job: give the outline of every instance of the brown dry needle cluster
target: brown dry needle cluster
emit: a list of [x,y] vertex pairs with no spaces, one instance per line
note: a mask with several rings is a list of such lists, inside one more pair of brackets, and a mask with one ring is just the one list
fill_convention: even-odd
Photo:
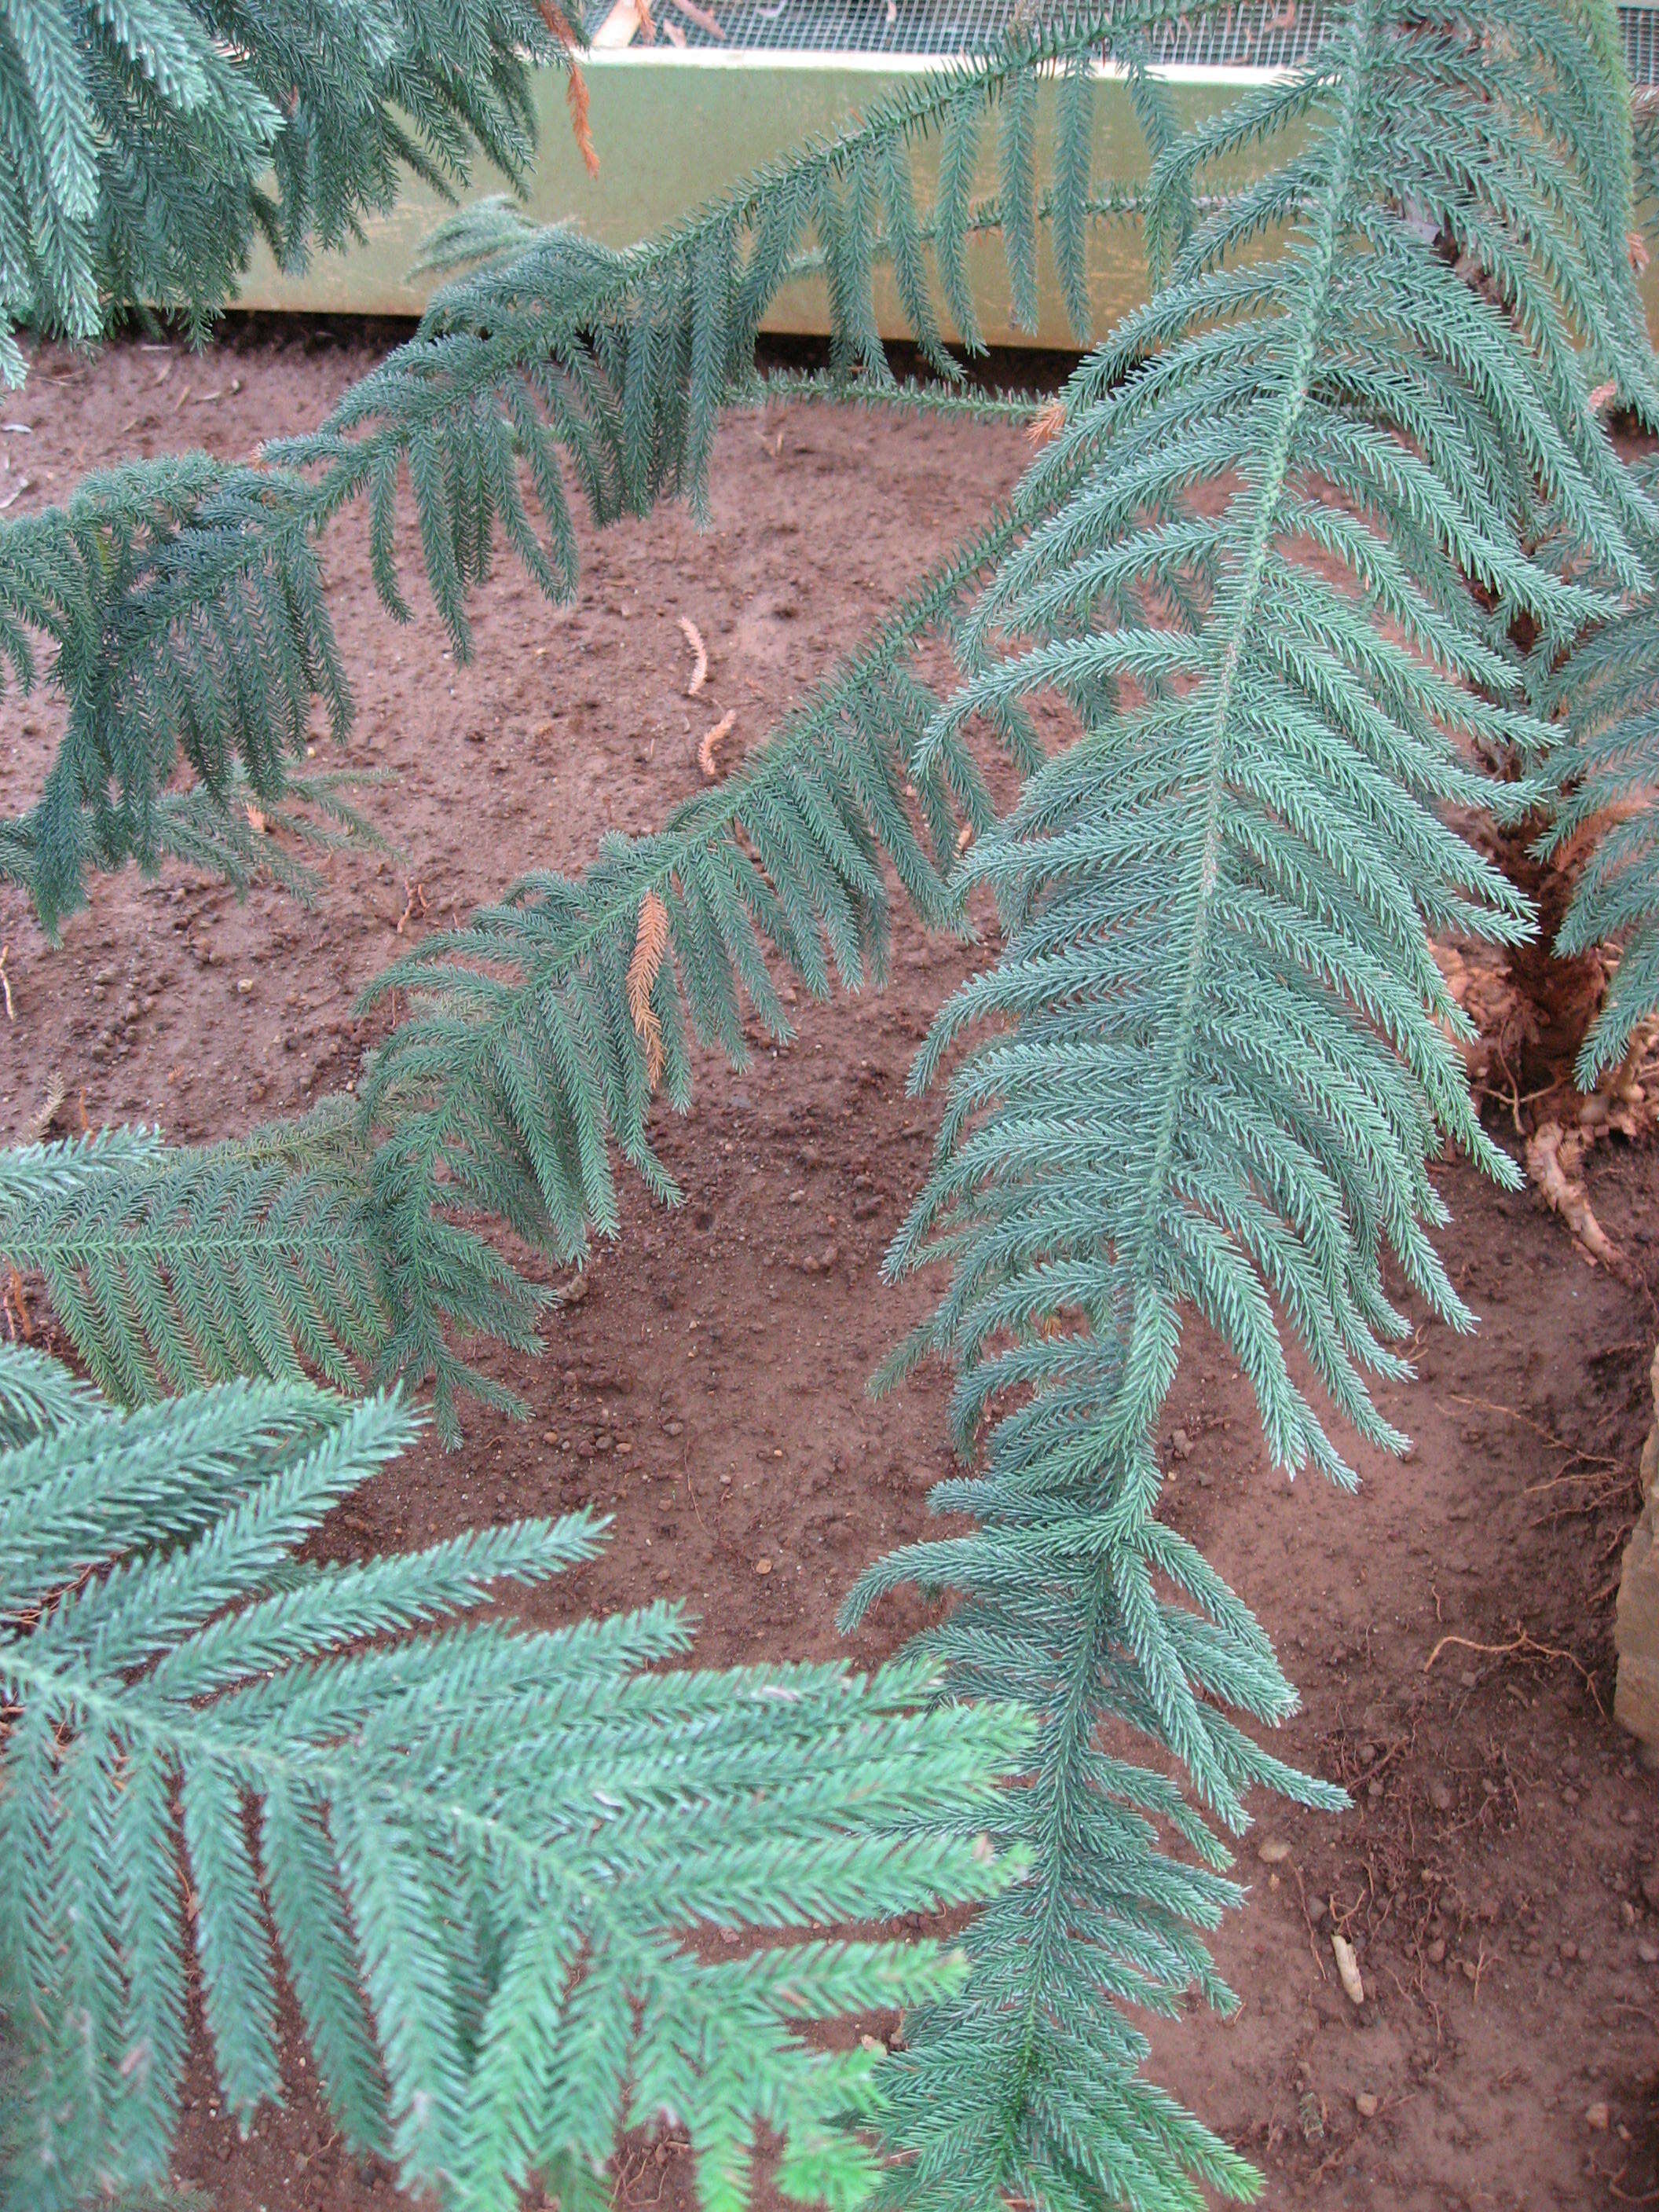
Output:
[[627,999],[634,1026],[645,1050],[648,1079],[653,1092],[660,1081],[665,1060],[661,1025],[650,998],[667,950],[671,926],[667,908],[655,891],[647,893],[641,902],[635,942],[626,975]]

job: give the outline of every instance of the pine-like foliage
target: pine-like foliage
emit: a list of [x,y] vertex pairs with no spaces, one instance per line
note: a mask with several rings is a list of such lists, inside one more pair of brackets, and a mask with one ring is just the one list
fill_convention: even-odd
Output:
[[[980,1468],[935,1493],[976,1529],[901,1551],[861,1579],[850,1616],[905,1579],[960,1600],[917,1649],[949,1664],[957,1692],[1024,1701],[1040,1723],[1039,1759],[999,1832],[1030,1848],[1034,1870],[974,1923],[969,1988],[910,2027],[893,2123],[896,2201],[921,2205],[1188,2206],[1256,2187],[1244,2164],[1139,2076],[1147,2045],[1130,2008],[1176,2011],[1190,1987],[1230,2007],[1199,1938],[1231,1897],[1217,1844],[1161,1769],[1173,1757],[1208,1816],[1240,1830],[1252,1787],[1340,1802],[1262,1752],[1238,1723],[1280,1723],[1296,1705],[1261,1629],[1212,1568],[1161,1520],[1158,1427],[1188,1314],[1202,1316],[1252,1384],[1273,1459],[1352,1481],[1329,1426],[1332,1411],[1376,1446],[1402,1442],[1372,1403],[1367,1376],[1406,1374],[1383,1261],[1443,1320],[1470,1325],[1428,1235],[1443,1215],[1429,1164],[1448,1140],[1513,1183],[1471,1109],[1431,931],[1513,939],[1528,922],[1521,899],[1442,818],[1450,804],[1520,815],[1534,792],[1477,773],[1475,744],[1527,763],[1548,744],[1508,633],[1518,618],[1561,642],[1615,602],[1528,553],[1557,522],[1619,587],[1640,586],[1648,513],[1599,429],[1589,395],[1598,361],[1650,394],[1624,256],[1597,179],[1622,174],[1620,98],[1591,19],[1523,0],[1476,11],[1352,0],[1309,70],[1261,90],[1169,156],[1165,173],[1190,175],[1259,132],[1302,131],[1282,167],[1194,232],[1164,292],[1079,374],[1054,457],[1051,508],[980,599],[963,641],[976,670],[937,728],[942,742],[971,708],[1058,689],[1081,713],[1082,739],[1040,770],[965,871],[995,892],[1008,928],[1002,957],[945,1010],[916,1066],[921,1085],[967,1030],[991,1028],[951,1079],[935,1170],[889,1258],[893,1273],[948,1260],[951,1288],[904,1358],[936,1349],[959,1364],[955,1432]],[[1157,1773],[1123,1755],[1137,1735],[1161,1754]]]
[[[76,1348],[112,1396],[130,1403],[185,1379],[295,1373],[296,1358],[340,1381],[352,1358],[385,1376],[436,1381],[439,1419],[453,1439],[457,1390],[501,1396],[455,1347],[477,1333],[530,1349],[545,1293],[499,1249],[504,1226],[551,1264],[575,1262],[619,1221],[612,1146],[663,1199],[677,1195],[647,1135],[653,1097],[690,1104],[693,1035],[746,1064],[750,1019],[781,1042],[793,1033],[772,973],[781,961],[813,995],[884,975],[891,873],[921,917],[935,927],[965,927],[951,879],[961,840],[988,827],[992,802],[973,755],[959,738],[928,742],[944,697],[924,678],[919,653],[956,636],[996,560],[1019,542],[1036,505],[1019,499],[930,577],[752,759],[645,839],[614,839],[583,878],[535,877],[457,931],[435,933],[370,989],[369,1000],[397,991],[409,1007],[349,1100],[235,1144],[180,1152],[141,1136],[12,1156],[13,1204],[0,1206],[0,1260],[41,1273]],[[1042,757],[1024,714],[994,708],[992,724],[1023,774]],[[636,962],[643,915],[654,901],[667,923],[664,942],[642,984]]]
[[79,1358],[115,1402],[135,1404],[174,1391],[246,1375],[298,1380],[309,1370],[346,1389],[383,1349],[386,1327],[374,1238],[365,1206],[366,1158],[356,1118],[341,1101],[292,1124],[275,1124],[250,1139],[202,1148],[169,1148],[155,1133],[122,1130],[0,1154],[0,1253],[10,1267],[38,1273]]
[[1638,1030],[1659,1013],[1659,600],[1651,592],[1635,596],[1570,655],[1547,684],[1544,703],[1559,715],[1562,735],[1551,763],[1551,782],[1557,801],[1538,854],[1547,860],[1582,848],[1583,855],[1573,896],[1557,936],[1555,950],[1565,957],[1605,944],[1619,953],[1604,1001],[1580,1048],[1575,1075],[1586,1091],[1627,1054]]
[[[1014,35],[985,65],[924,79],[874,107],[858,127],[762,171],[662,236],[617,254],[561,226],[441,294],[415,337],[348,392],[319,432],[270,448],[271,467],[230,470],[199,456],[142,465],[89,483],[70,507],[0,532],[0,646],[24,675],[31,631],[58,646],[52,681],[70,702],[70,735],[40,802],[22,823],[0,826],[0,861],[27,882],[49,928],[79,902],[88,870],[160,860],[164,792],[180,752],[212,793],[240,759],[263,806],[276,799],[313,696],[341,731],[350,708],[320,593],[315,538],[344,504],[368,499],[374,580],[390,612],[408,618],[398,574],[397,497],[402,481],[412,488],[424,569],[458,653],[471,649],[465,603],[504,539],[550,597],[569,597],[577,581],[568,470],[597,525],[681,492],[701,511],[719,410],[764,392],[754,360],[759,322],[780,288],[808,275],[826,287],[834,369],[819,388],[899,392],[875,328],[873,276],[884,261],[937,383],[930,404],[946,404],[959,372],[939,336],[941,297],[971,349],[979,343],[964,255],[973,235],[1003,237],[1017,303],[1034,314],[1035,240],[1046,226],[1074,313],[1086,317],[1086,246],[1092,224],[1135,215],[1139,196],[1092,179],[1093,60],[1104,49],[1123,58],[1152,145],[1169,140],[1168,102],[1146,70],[1134,11],[1099,4]],[[1060,127],[1053,179],[1040,180],[1030,141],[1036,76],[1060,71]],[[1002,185],[989,204],[971,200],[978,146],[996,110]],[[940,141],[941,190],[927,216],[916,204],[913,147],[930,136]]]
[[919,1709],[931,1679],[914,1665],[863,1680],[831,1667],[652,1673],[688,1646],[678,1610],[664,1605],[547,1633],[454,1619],[508,1584],[533,1585],[594,1553],[603,1526],[585,1515],[471,1533],[418,1553],[321,1567],[295,1556],[330,1510],[409,1441],[415,1424],[394,1401],[337,1401],[302,1385],[231,1385],[120,1417],[40,1356],[6,1348],[0,1358],[0,1992],[10,2046],[1,2201],[36,2212],[166,2177],[196,1989],[224,2099],[243,2124],[280,2092],[277,1970],[300,2012],[321,2095],[349,2145],[392,2157],[405,2184],[457,2206],[508,2211],[533,2173],[573,2205],[607,2203],[603,2169],[621,2128],[675,2123],[690,2136],[701,2201],[724,2212],[745,2202],[757,2128],[781,2141],[777,2183],[787,2197],[856,2203],[877,2171],[858,2124],[879,2107],[870,2057],[811,2049],[799,2032],[809,2021],[939,1996],[959,1978],[957,1959],[936,1945],[799,1939],[703,1956],[687,1938],[878,1919],[986,1896],[1005,1879],[975,1832],[1022,1736],[1018,1722],[988,1710]]
[[[351,706],[328,614],[302,482],[256,467],[226,468],[200,455],[123,468],[88,480],[67,507],[20,521],[0,536],[0,653],[24,690],[36,679],[36,639],[51,642],[50,684],[69,702],[69,725],[39,802],[25,819],[0,828],[0,873],[26,884],[49,931],[82,900],[85,872],[136,861],[153,872],[166,854],[185,850],[234,875],[257,864],[246,804],[276,806],[288,786],[290,760],[303,757],[313,697],[324,699],[337,736],[344,737]],[[168,788],[182,756],[197,781],[188,792]]]
[[132,0],[115,7],[76,0],[11,0],[0,15],[0,373],[16,381],[24,367],[12,332],[21,324],[88,342],[132,310],[179,311],[201,333],[232,297],[254,243],[263,234],[286,266],[362,233],[366,218],[389,210],[410,171],[447,194],[482,153],[515,183],[525,176],[535,144],[531,65],[567,56],[580,35],[561,9],[522,0]]

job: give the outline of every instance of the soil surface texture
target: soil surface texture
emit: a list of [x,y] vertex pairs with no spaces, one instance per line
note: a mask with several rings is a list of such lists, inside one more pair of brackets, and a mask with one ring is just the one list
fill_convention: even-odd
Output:
[[[1201,1546],[1271,1631],[1305,1705],[1275,1749],[1349,1786],[1352,1812],[1316,1818],[1266,1803],[1239,1856],[1252,1895],[1216,1943],[1243,2009],[1227,2024],[1200,2012],[1152,2028],[1158,2077],[1258,2162],[1270,2207],[1523,2212],[1659,2202],[1659,1796],[1611,1719],[1611,1619],[1659,1323],[1653,1297],[1592,1267],[1534,1194],[1503,1195],[1454,1163],[1438,1177],[1455,1217],[1443,1246],[1480,1331],[1419,1330],[1417,1384],[1382,1395],[1415,1444],[1403,1462],[1362,1454],[1357,1497],[1269,1470],[1245,1386],[1214,1343],[1192,1330],[1163,1433],[1168,1517]],[[228,1134],[344,1085],[386,1023],[357,1018],[354,996],[391,958],[532,867],[581,868],[606,830],[647,830],[700,786],[699,740],[730,712],[729,766],[1018,475],[1030,453],[1018,434],[795,405],[729,420],[718,441],[709,532],[676,508],[586,538],[580,604],[556,611],[507,562],[477,604],[477,659],[457,665],[404,539],[413,625],[395,627],[374,600],[363,517],[348,514],[325,546],[333,614],[359,708],[347,760],[386,777],[362,797],[398,856],[331,855],[313,911],[266,888],[244,901],[185,872],[105,882],[52,949],[15,889],[0,890],[9,1007],[0,1013],[0,1136],[24,1141],[60,1077],[69,1127],[139,1120],[183,1139]],[[709,1061],[686,1121],[659,1114],[661,1149],[686,1198],[672,1215],[627,1183],[623,1232],[551,1324],[544,1358],[488,1359],[533,1408],[525,1425],[471,1407],[459,1454],[428,1440],[333,1517],[327,1548],[341,1559],[429,1542],[467,1527],[591,1504],[615,1516],[610,1548],[530,1607],[549,1622],[674,1595],[700,1616],[703,1663],[838,1654],[836,1607],[866,1561],[928,1527],[927,1486],[951,1467],[945,1375],[933,1369],[878,1405],[864,1388],[880,1357],[926,1307],[929,1286],[882,1287],[878,1263],[927,1164],[939,1105],[906,1096],[906,1067],[933,1011],[975,958],[899,915],[890,988],[797,1007],[799,1039],[738,1073]],[[209,353],[131,342],[88,365],[46,352],[0,427],[0,498],[15,519],[63,497],[93,467],[197,445],[228,458],[312,424],[396,334],[381,328],[234,325]],[[176,2166],[229,2212],[392,2212],[390,2174],[353,2166],[313,2099],[295,2045],[287,2105],[239,2141],[198,2058]],[[1589,1156],[1589,1191],[1601,1223],[1648,1283],[1659,1282],[1659,1162],[1613,1139]],[[45,690],[0,702],[0,807],[15,812],[38,793],[61,722]],[[684,2145],[630,2144],[616,2177],[618,2209],[691,2203]],[[862,1664],[891,1653],[923,1616],[915,1598],[883,1607],[850,1647]],[[1365,1996],[1346,1996],[1332,1955],[1334,1934],[1352,1942]],[[682,617],[707,641],[710,675],[694,700]],[[1519,1153],[1507,1108],[1492,1126]]]

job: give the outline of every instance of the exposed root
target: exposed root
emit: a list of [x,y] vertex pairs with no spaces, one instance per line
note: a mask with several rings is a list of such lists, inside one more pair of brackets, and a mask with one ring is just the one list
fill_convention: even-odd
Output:
[[1444,1635],[1437,1642],[1424,1663],[1424,1674],[1431,1671],[1443,1650],[1455,1646],[1478,1654],[1500,1658],[1528,1657],[1565,1662],[1580,1675],[1599,1713],[1605,1718],[1605,1711],[1590,1671],[1571,1652],[1537,1642],[1517,1624],[1516,1634],[1509,1643],[1501,1645],[1478,1642],[1456,1635]]
[[1634,1286],[1637,1279],[1629,1261],[1601,1228],[1577,1175],[1587,1140],[1578,1131],[1565,1132],[1558,1121],[1546,1121],[1527,1139],[1525,1156],[1528,1176],[1548,1205],[1561,1217],[1587,1255],[1623,1282]]

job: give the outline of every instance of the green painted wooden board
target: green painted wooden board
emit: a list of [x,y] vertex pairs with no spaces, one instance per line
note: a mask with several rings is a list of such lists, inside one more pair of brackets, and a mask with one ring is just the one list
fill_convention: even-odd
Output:
[[[562,72],[543,71],[538,82],[542,154],[530,209],[537,221],[571,218],[594,237],[618,247],[653,234],[767,161],[813,137],[845,127],[876,100],[915,77],[918,69],[892,56],[635,47],[586,58],[601,174],[590,178],[574,149],[566,113]],[[374,222],[364,244],[318,258],[302,275],[282,275],[262,247],[240,297],[249,308],[417,314],[433,287],[410,283],[407,273],[422,240],[447,210],[426,187],[412,184],[392,215]],[[993,343],[1066,347],[1075,343],[1044,246],[1038,326],[1032,334],[1011,321],[1006,273],[1000,243],[988,239],[969,252],[984,335]],[[1145,295],[1144,264],[1137,234],[1127,222],[1096,224],[1091,246],[1091,293],[1098,335]],[[1095,175],[1127,182],[1146,174],[1145,146],[1121,79],[1103,73],[1097,93]],[[1174,70],[1167,75],[1182,119],[1193,122],[1224,106],[1259,73],[1220,68]],[[779,295],[763,326],[779,332],[818,333],[826,328],[822,287],[800,283]],[[888,279],[878,280],[876,308],[884,336],[906,335]],[[1650,329],[1659,343],[1659,259],[1642,279]],[[1045,173],[1053,127],[1053,89],[1043,89],[1038,175]],[[994,191],[994,121],[983,131],[981,191]],[[918,185],[930,191],[937,142],[918,149]],[[1249,161],[1212,179],[1217,190],[1247,179]],[[498,187],[491,178],[478,179],[480,191]]]
[[[774,156],[845,125],[917,72],[887,57],[636,48],[586,58],[600,175],[591,179],[574,149],[565,108],[562,73],[545,71],[538,82],[542,156],[530,207],[537,221],[572,218],[592,236],[618,247],[654,233]],[[422,241],[447,210],[427,188],[413,185],[392,215],[375,222],[364,245],[319,258],[306,273],[284,276],[264,253],[252,268],[240,299],[247,307],[399,314],[418,313],[432,286],[410,284],[406,275]],[[1044,248],[1039,327],[1033,334],[1013,326],[1000,243],[990,239],[971,249],[970,260],[984,331],[990,343],[1066,347],[1075,343]],[[1142,254],[1133,230],[1123,222],[1095,225],[1090,264],[1098,331],[1144,295]],[[1145,146],[1121,80],[1103,75],[1097,87],[1097,176],[1126,181],[1146,174]],[[1172,78],[1175,100],[1184,118],[1194,121],[1225,104],[1252,76],[1236,70],[1184,70]],[[826,328],[821,286],[803,283],[779,295],[764,326],[776,331],[812,333]],[[885,336],[905,334],[889,282],[878,283],[876,307]],[[1053,88],[1043,89],[1038,174],[1044,174],[1053,127]],[[981,190],[994,191],[994,118],[983,131]],[[927,194],[937,143],[917,149],[918,185]],[[479,179],[478,190],[495,189],[498,179]]]

